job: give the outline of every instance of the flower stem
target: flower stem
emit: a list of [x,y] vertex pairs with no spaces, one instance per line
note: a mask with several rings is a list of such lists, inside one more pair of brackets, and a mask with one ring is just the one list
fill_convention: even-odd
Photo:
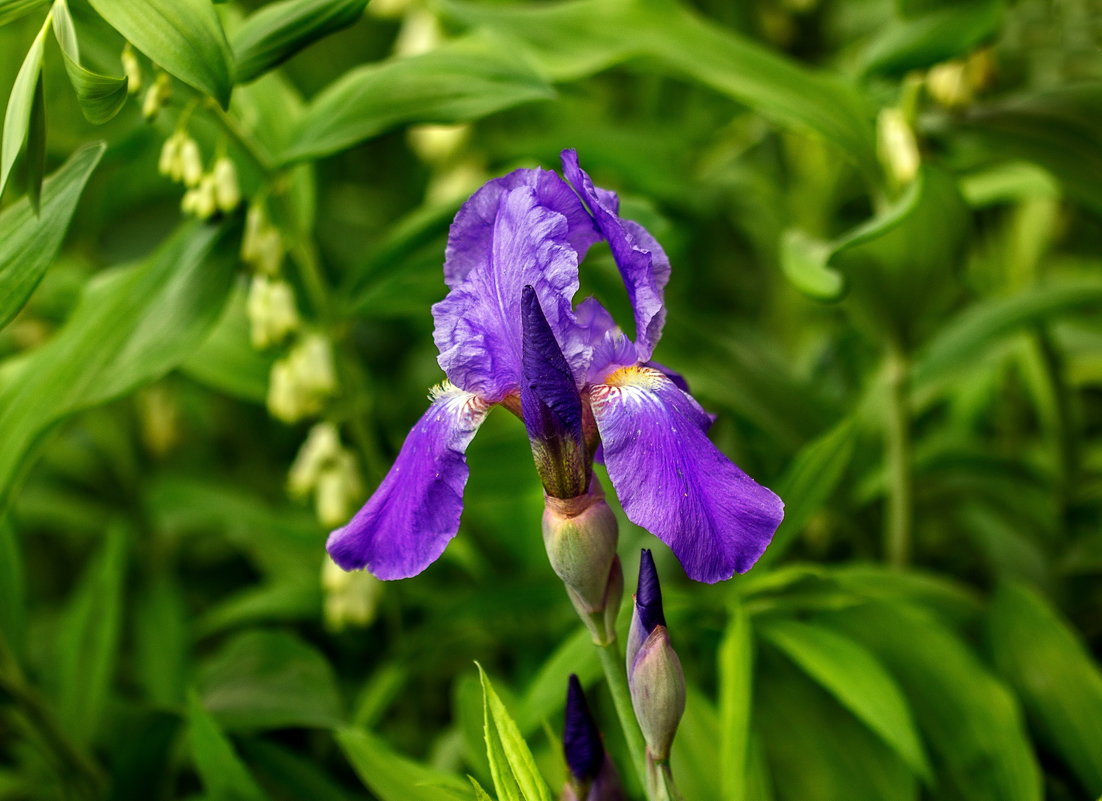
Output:
[[645,757],[646,749],[641,732],[635,719],[622,656],[616,646],[616,639],[604,645],[596,645],[601,663],[628,749],[631,754],[640,783],[647,788],[647,796],[650,801],[658,801],[653,797],[648,779]]
[[894,568],[906,567],[910,559],[913,519],[913,492],[911,470],[910,414],[909,403],[909,365],[906,355],[898,345],[889,347],[887,358],[889,392],[886,431],[886,456],[888,472],[888,510],[885,522],[885,541],[887,561]]
[[648,781],[651,793],[655,801],[684,801],[674,782],[670,765],[668,760],[660,762],[653,760],[648,754],[647,764]]

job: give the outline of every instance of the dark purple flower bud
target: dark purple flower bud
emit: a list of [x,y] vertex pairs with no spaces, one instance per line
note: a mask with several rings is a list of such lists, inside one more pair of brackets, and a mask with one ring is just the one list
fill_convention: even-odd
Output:
[[522,293],[522,365],[523,379],[520,389],[522,415],[528,432],[537,469],[548,495],[559,498],[571,498],[584,494],[588,484],[588,470],[583,435],[581,399],[571,370],[540,305],[539,300],[532,286],[524,286]]
[[564,723],[563,742],[565,760],[572,776],[579,781],[591,781],[597,776],[604,756],[604,749],[599,730],[589,708],[583,689],[577,675],[573,674],[569,677]]
[[650,551],[645,549],[641,553],[639,580],[626,650],[628,679],[634,710],[647,744],[648,756],[658,763],[668,760],[670,747],[685,706],[686,697],[683,671],[679,659],[670,642],[663,611],[658,576]]
[[619,778],[605,751],[600,732],[590,710],[581,684],[576,675],[571,675],[569,679],[564,722],[563,745],[564,755],[568,770],[567,782],[562,797],[564,801],[623,801],[623,794]]
[[616,550],[618,535],[618,525],[614,514],[605,502],[603,492],[594,477],[587,494],[568,499],[547,496],[543,522],[543,537],[551,566],[564,583],[569,597],[596,643],[604,645],[615,639],[615,622],[623,591],[623,576]]

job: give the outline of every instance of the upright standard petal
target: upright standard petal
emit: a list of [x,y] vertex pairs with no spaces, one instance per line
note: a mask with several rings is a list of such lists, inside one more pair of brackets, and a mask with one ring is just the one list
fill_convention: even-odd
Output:
[[445,282],[450,288],[457,286],[477,267],[481,264],[493,241],[494,228],[502,196],[517,188],[527,187],[533,190],[538,205],[564,216],[567,225],[565,238],[581,259],[600,236],[592,219],[573,190],[554,171],[538,169],[517,169],[506,176],[489,181],[467,200],[459,210],[451,226],[446,249],[444,270]]
[[462,507],[462,496],[469,472],[465,456],[466,448],[488,412],[489,404],[477,396],[446,384],[433,392],[431,406],[409,433],[394,464],[373,495],[348,524],[330,535],[326,548],[334,561],[345,570],[366,569],[380,579],[399,579],[417,575],[438,558],[458,529]]
[[520,389],[522,377],[522,351],[521,298],[523,287],[531,284],[553,331],[563,341],[575,324],[571,301],[578,287],[578,252],[570,245],[568,218],[542,205],[535,190],[523,185],[500,195],[489,241],[479,246],[478,259],[466,269],[465,275],[432,310],[435,322],[434,338],[440,353],[438,361],[452,383],[493,403]]
[[765,550],[783,516],[783,502],[772,492],[756,483],[721,453],[704,434],[711,420],[699,405],[659,370],[640,366],[621,369],[590,390],[591,407],[601,436],[608,472],[627,516],[670,546],[691,578],[711,584],[748,570]]
[[608,241],[614,258],[623,278],[634,313],[637,361],[644,362],[649,360],[660,337],[665,318],[664,289],[669,280],[670,266],[665,252],[654,238],[640,224],[618,217],[619,200],[614,193],[595,187],[589,175],[580,168],[575,150],[564,150],[561,155],[564,175],[587,205],[602,236]]

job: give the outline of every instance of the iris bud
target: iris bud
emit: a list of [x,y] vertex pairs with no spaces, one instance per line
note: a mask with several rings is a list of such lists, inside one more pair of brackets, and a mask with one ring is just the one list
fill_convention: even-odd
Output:
[[604,645],[615,640],[615,622],[623,590],[623,576],[616,550],[618,535],[618,526],[615,516],[605,501],[603,493],[594,478],[588,493],[574,498],[562,499],[547,496],[543,522],[544,542],[552,568],[564,583],[571,601],[597,644]]
[[563,751],[567,767],[567,781],[561,799],[565,801],[623,801],[624,797],[619,777],[605,750],[600,732],[591,713],[578,677],[572,674],[569,679],[563,734]]
[[671,745],[685,707],[686,699],[684,676],[680,661],[672,647],[665,622],[657,573],[649,550],[642,550],[638,588],[627,646],[627,674],[634,710],[647,744],[648,758],[658,764],[668,760]]

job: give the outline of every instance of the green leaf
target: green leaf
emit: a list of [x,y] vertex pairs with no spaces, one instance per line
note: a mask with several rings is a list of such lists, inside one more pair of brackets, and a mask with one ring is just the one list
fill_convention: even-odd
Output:
[[42,203],[37,218],[32,214],[29,199],[21,200],[0,212],[0,229],[6,232],[0,247],[0,327],[6,325],[19,311],[33,292],[57,253],[88,178],[97,165],[105,149],[104,143],[85,146],[75,152],[63,166],[44,182]]
[[28,142],[36,98],[40,94],[39,83],[43,57],[45,37],[51,23],[49,15],[28,51],[17,75],[10,94],[5,114],[3,132],[0,138],[0,197],[2,195],[16,158]]
[[864,645],[887,667],[903,690],[932,754],[940,799],[976,801],[1041,801],[1041,779],[1037,761],[1026,737],[1020,711],[1010,691],[992,675],[963,642],[927,615],[904,607],[873,604],[820,616],[822,621]]
[[475,794],[476,801],[494,801],[494,800],[477,781],[474,777],[468,776]]
[[796,799],[806,801],[918,801],[917,782],[903,761],[886,745],[817,684],[769,648],[763,648],[760,657],[753,715],[771,773],[777,799]]
[[105,20],[153,62],[184,82],[216,99],[224,108],[228,106],[233,81],[232,54],[216,12],[209,0],[90,0],[92,6]]
[[392,59],[352,70],[323,91],[309,105],[282,158],[284,162],[324,156],[370,138],[399,125],[417,122],[452,123],[475,119],[506,108],[551,97],[552,90],[525,60],[504,44],[482,35],[458,39],[422,55]]
[[232,39],[232,49],[235,57],[237,82],[246,83],[279,65],[313,42],[355,23],[362,17],[368,0],[283,0],[263,6],[248,17],[237,30]]
[[40,213],[43,177],[45,172],[46,150],[46,128],[44,86],[43,77],[40,72],[35,88],[27,137],[25,156],[23,162],[27,197],[36,216]]
[[282,632],[259,630],[238,634],[205,664],[200,672],[199,687],[205,708],[227,729],[244,730],[298,727],[326,728],[341,725],[343,707],[331,666],[317,650],[292,634]]
[[1102,304],[1102,281],[1078,279],[1031,287],[1026,291],[1008,297],[992,298],[974,304],[956,317],[943,324],[939,332],[922,351],[913,368],[912,383],[916,391],[927,390],[973,364],[988,350],[1008,337],[1037,322]]
[[47,4],[50,0],[0,0],[0,27],[38,8]]
[[910,70],[927,68],[937,63],[965,55],[994,36],[1001,24],[1004,4],[1002,0],[965,0],[953,4],[927,10],[916,15],[900,18],[884,28],[871,42],[861,58],[863,72],[867,75],[874,73],[900,75]]
[[1026,160],[1041,166],[1057,178],[1070,196],[1097,214],[1102,214],[1102,184],[1094,177],[1102,173],[1102,135],[1096,122],[1102,115],[1102,90],[1096,82],[1071,85],[1029,94],[1016,93],[1011,99],[975,108],[961,121],[962,128],[977,139],[982,152],[996,154],[1001,158]]
[[296,746],[281,746],[263,738],[245,740],[241,745],[248,763],[267,786],[275,786],[281,788],[284,798],[297,799],[309,799],[313,801],[349,801],[352,797],[332,774],[330,761],[318,759],[315,755],[304,752]]
[[725,633],[719,649],[718,658],[720,753],[724,754],[719,779],[719,787],[722,797],[731,801],[743,801],[747,796],[747,770],[751,729],[751,712],[753,689],[753,669],[754,651],[750,617],[741,601],[735,598]]
[[335,738],[341,749],[364,785],[383,801],[441,801],[446,797],[470,798],[470,789],[468,784],[452,776],[425,767],[394,751],[380,738],[364,730],[347,727],[335,731]]
[[1102,791],[1102,673],[1079,637],[1064,619],[1032,590],[1021,584],[1008,584],[999,587],[991,605],[988,621],[988,639],[997,670],[1019,695],[1038,738],[1069,765],[1091,798]]
[[635,58],[656,59],[662,66],[746,105],[780,125],[801,132],[812,132],[835,144],[871,177],[878,174],[873,124],[874,112],[856,89],[833,76],[812,72],[791,60],[700,17],[673,0],[576,0],[525,8],[451,2],[445,6],[446,13],[470,24],[491,27],[526,45],[542,72],[553,81],[573,81]]
[[570,674],[576,674],[583,685],[587,685],[601,674],[599,658],[591,637],[585,629],[579,629],[568,637],[544,663],[540,670],[527,684],[527,690],[521,699],[517,710],[516,719],[519,730],[526,734],[536,730],[540,723],[562,709],[565,690]]
[[213,801],[265,801],[267,797],[238,756],[229,740],[220,729],[214,719],[203,707],[197,695],[193,692],[189,694],[187,711],[189,739],[192,757],[207,795]]
[[124,105],[127,97],[128,78],[124,76],[120,77],[101,75],[81,66],[79,44],[74,25],[65,0],[55,0],[53,8],[54,32],[64,58],[66,70],[86,119],[94,124],[102,124],[113,118]]
[[174,577],[168,573],[153,576],[138,598],[134,610],[134,645],[136,677],[151,701],[162,708],[178,708],[185,700],[189,650],[191,639],[188,612],[181,589]]
[[772,564],[784,555],[813,516],[833,494],[851,461],[856,441],[856,432],[853,418],[846,418],[801,449],[776,486],[776,491],[785,502],[785,516],[769,547],[759,561],[759,565]]
[[6,520],[0,520],[0,639],[4,640],[15,654],[21,656],[24,648],[26,624],[26,582],[24,572],[24,563],[19,541],[14,529]]
[[263,404],[266,399],[269,377],[276,355],[259,351],[250,342],[249,322],[246,312],[246,291],[242,285],[238,284],[218,321],[202,343],[180,366],[182,372],[208,387],[246,401]]
[[107,531],[103,546],[96,559],[89,564],[65,614],[56,642],[58,685],[57,705],[59,718],[68,734],[79,743],[86,744],[92,740],[101,721],[116,668],[121,631],[122,596],[128,546],[126,534],[117,524]]
[[551,796],[545,781],[540,774],[530,751],[515,723],[498,696],[484,670],[478,665],[483,692],[484,726],[488,758],[495,789],[501,801],[551,801]]
[[929,779],[930,767],[906,701],[892,677],[872,654],[853,640],[823,628],[791,620],[767,620],[762,627],[762,634],[865,724],[889,746],[895,750],[918,776]]
[[61,330],[44,346],[0,365],[5,380],[0,387],[0,509],[5,506],[19,470],[30,464],[26,454],[50,425],[73,413],[115,398],[166,373],[182,361],[204,338],[219,315],[232,283],[237,255],[224,228],[191,224],[183,227],[144,264],[105,272],[89,283],[80,303]]

